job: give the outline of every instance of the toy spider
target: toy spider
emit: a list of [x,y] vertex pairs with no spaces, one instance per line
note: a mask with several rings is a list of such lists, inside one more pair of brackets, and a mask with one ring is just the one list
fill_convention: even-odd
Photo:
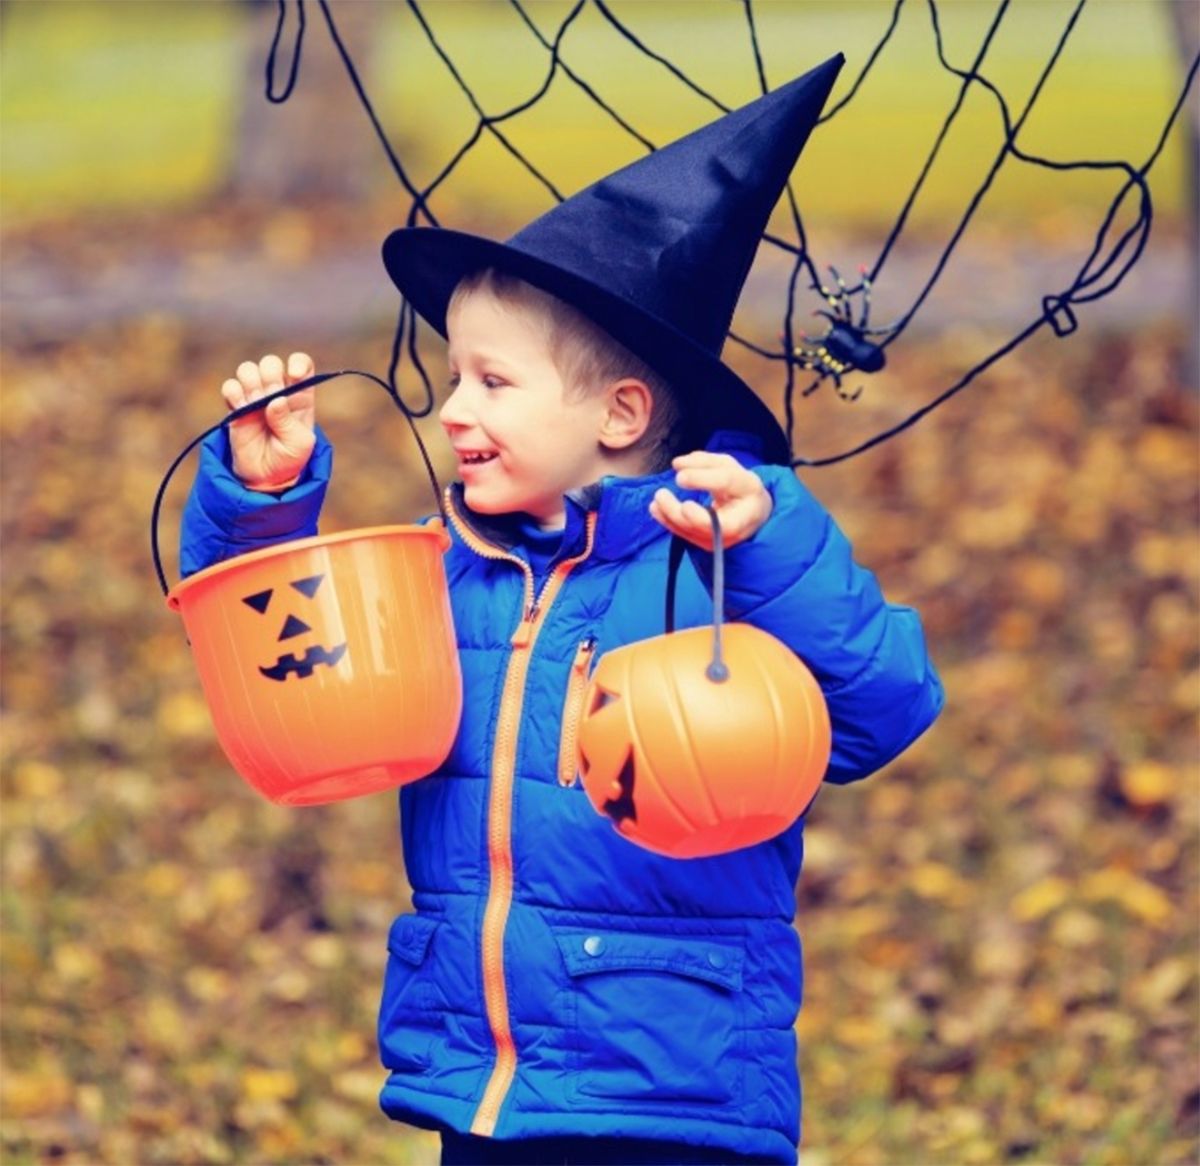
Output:
[[[869,328],[872,285],[864,267],[860,268],[860,288],[850,291],[836,269],[830,265],[829,270],[837,285],[836,294],[823,285],[813,287],[821,292],[832,311],[817,310],[814,314],[824,317],[831,323],[825,334],[816,338],[803,335],[800,343],[793,348],[792,356],[800,366],[817,372],[817,378],[802,392],[803,397],[812,394],[826,378],[832,378],[836,392],[844,400],[855,401],[863,391],[861,386],[852,393],[847,393],[842,386],[842,377],[852,371],[877,372],[885,366],[885,355],[882,347],[867,338],[877,336],[886,337],[895,333],[899,325],[891,325],[880,328]],[[863,298],[862,314],[857,322],[853,318],[850,299],[861,291]]]

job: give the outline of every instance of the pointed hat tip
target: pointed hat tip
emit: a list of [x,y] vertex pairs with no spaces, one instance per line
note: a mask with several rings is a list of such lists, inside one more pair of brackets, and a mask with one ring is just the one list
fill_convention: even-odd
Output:
[[845,63],[845,55],[839,51],[810,71],[810,75],[815,74],[828,77],[831,84]]
[[[819,108],[827,99],[845,62],[845,55],[839,52],[779,86],[763,97],[768,97],[772,94],[788,94],[797,97],[805,96],[807,100],[816,102]],[[792,99],[780,97],[783,101]]]

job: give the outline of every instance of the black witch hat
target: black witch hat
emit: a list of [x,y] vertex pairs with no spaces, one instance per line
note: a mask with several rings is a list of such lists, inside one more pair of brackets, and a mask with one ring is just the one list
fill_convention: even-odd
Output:
[[749,431],[763,439],[765,460],[786,464],[792,455],[781,426],[757,395],[719,359],[734,309],[770,215],[829,94],[844,58],[839,54],[804,75],[605,178],[559,204],[505,242],[439,228],[418,227],[395,230],[384,242],[383,258],[391,278],[414,309],[445,337],[447,304],[461,277],[485,266],[503,270],[571,304],[662,375],[673,388],[683,412],[701,440],[717,428]]

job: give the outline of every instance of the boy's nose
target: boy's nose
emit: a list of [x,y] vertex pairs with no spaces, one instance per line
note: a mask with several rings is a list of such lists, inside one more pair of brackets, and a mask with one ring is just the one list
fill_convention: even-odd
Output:
[[439,411],[439,420],[443,427],[447,429],[467,427],[471,422],[463,397],[461,388],[456,388],[445,402]]

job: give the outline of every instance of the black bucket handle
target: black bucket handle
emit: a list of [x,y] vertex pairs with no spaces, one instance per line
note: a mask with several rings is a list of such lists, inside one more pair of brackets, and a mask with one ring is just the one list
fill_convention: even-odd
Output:
[[173,461],[157,490],[150,518],[150,532],[151,552],[156,575],[164,596],[168,596],[170,590],[162,565],[159,538],[159,523],[162,505],[169,482],[181,464],[198,445],[212,434],[245,416],[264,408],[274,400],[290,396],[336,378],[349,375],[363,377],[382,387],[405,417],[419,448],[433,492],[435,504],[444,524],[446,516],[441,490],[426,447],[416,427],[413,412],[407,407],[394,388],[381,378],[371,373],[355,369],[345,369],[340,371],[318,374],[290,386],[277,390],[229,412],[221,421],[201,433],[190,442]]
[[[713,641],[712,658],[706,669],[706,677],[717,684],[729,678],[728,666],[723,662],[721,633],[724,615],[724,552],[722,531],[719,518],[713,505],[706,505],[713,531]],[[677,535],[672,535],[668,556],[668,566],[666,590],[665,627],[667,635],[675,631],[675,603],[679,571],[686,548],[686,542]]]

